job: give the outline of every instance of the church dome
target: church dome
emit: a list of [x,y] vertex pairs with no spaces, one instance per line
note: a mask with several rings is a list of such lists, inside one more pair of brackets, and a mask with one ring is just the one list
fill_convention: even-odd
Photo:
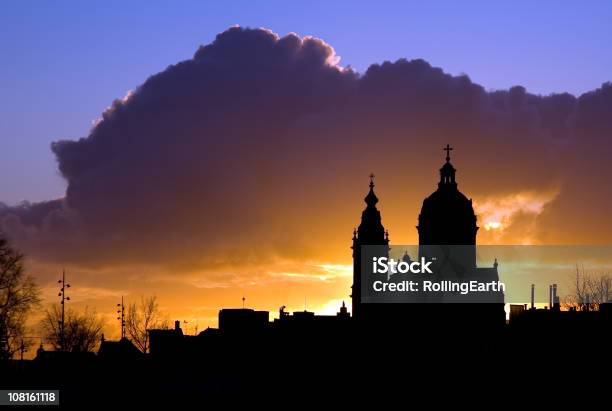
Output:
[[453,149],[447,146],[447,153],[446,162],[440,170],[440,181],[438,185],[438,189],[424,200],[419,218],[418,230],[419,234],[419,243],[425,245],[475,245],[477,229],[476,218],[471,200],[458,190],[455,175],[456,170],[450,162],[450,157],[448,152]]

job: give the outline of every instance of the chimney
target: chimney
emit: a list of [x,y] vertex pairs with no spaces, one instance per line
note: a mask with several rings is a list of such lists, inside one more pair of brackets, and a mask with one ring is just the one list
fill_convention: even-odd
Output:
[[549,308],[552,309],[553,305],[553,286],[551,285],[549,285]]
[[533,310],[535,307],[535,284],[532,284],[531,287],[531,309]]
[[175,331],[179,331],[181,330],[180,326],[180,322],[181,321],[177,320],[175,322]]

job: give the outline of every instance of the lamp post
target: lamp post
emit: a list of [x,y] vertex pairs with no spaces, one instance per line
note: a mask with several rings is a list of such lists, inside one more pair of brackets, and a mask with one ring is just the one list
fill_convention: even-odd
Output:
[[61,286],[58,296],[61,297],[61,320],[59,321],[60,331],[60,343],[61,351],[65,351],[65,301],[69,301],[70,297],[66,295],[66,288],[70,288],[70,284],[66,283],[65,270],[63,270],[62,279],[57,281]]
[[121,336],[121,339],[125,338],[125,324],[126,326],[125,318],[125,314],[124,297],[122,296],[120,304],[117,304],[118,309],[117,312],[118,315],[116,319],[120,321]]

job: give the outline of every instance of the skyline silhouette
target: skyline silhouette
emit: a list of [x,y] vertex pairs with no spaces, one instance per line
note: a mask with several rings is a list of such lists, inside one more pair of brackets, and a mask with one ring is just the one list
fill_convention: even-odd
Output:
[[[284,400],[308,392],[316,396],[328,391],[333,398],[346,399],[365,389],[386,390],[393,382],[351,377],[339,380],[331,373],[320,374],[324,366],[348,371],[348,375],[397,375],[422,360],[420,378],[426,370],[446,366],[454,368],[470,359],[470,367],[479,367],[494,376],[507,371],[500,361],[489,361],[499,354],[517,370],[542,355],[555,357],[566,348],[559,344],[525,344],[524,340],[555,341],[568,335],[588,335],[602,332],[612,324],[612,302],[578,305],[562,310],[556,285],[552,286],[550,305],[544,309],[535,306],[532,287],[532,305],[511,304],[509,322],[504,316],[504,293],[492,293],[495,302],[476,303],[472,300],[443,302],[446,296],[438,294],[419,296],[417,301],[382,303],[370,299],[362,284],[375,274],[369,272],[362,253],[389,256],[390,235],[383,225],[374,188],[374,175],[371,174],[360,225],[353,233],[353,259],[352,314],[343,302],[335,315],[322,315],[306,309],[289,312],[281,305],[277,318],[270,319],[270,312],[246,307],[242,296],[242,308],[219,308],[217,327],[209,327],[193,335],[184,333],[180,319],[171,328],[155,320],[155,300],[143,301],[140,321],[144,321],[145,349],[133,333],[133,316],[129,309],[126,322],[124,299],[117,306],[116,316],[121,328],[121,339],[110,340],[99,334],[100,344],[95,351],[92,345],[84,346],[72,345],[74,333],[65,339],[64,311],[69,285],[64,274],[59,282],[62,310],[49,323],[59,323],[59,342],[56,350],[44,349],[42,342],[33,361],[0,361],[0,383],[14,390],[47,387],[59,388],[64,406],[74,407],[96,397],[98,405],[107,406],[120,399],[123,403],[190,405],[213,401],[227,404],[244,401],[251,404],[260,400],[270,377],[283,376],[275,380],[273,399]],[[470,201],[458,188],[448,146],[437,190],[425,199],[418,219],[419,257],[433,259],[435,279],[464,280],[473,275],[480,280],[498,279],[498,260],[490,267],[476,267],[477,220]],[[607,348],[598,346],[589,351],[581,360],[592,361],[606,354]],[[134,378],[127,384],[117,384],[113,379],[118,369]],[[457,239],[465,244],[457,251],[447,250]],[[370,361],[371,354],[382,354],[387,361]],[[548,370],[557,373],[557,364],[550,363]],[[152,397],[145,395],[152,390],[158,394]],[[404,254],[404,261],[410,261],[410,255]],[[445,353],[439,359],[433,353]]]
[[[333,327],[336,320],[343,324],[351,318],[368,323],[399,324],[409,320],[414,326],[416,317],[422,317],[420,321],[446,324],[445,318],[456,327],[458,323],[466,327],[465,318],[474,318],[480,326],[497,328],[507,323],[507,316],[504,312],[504,294],[500,292],[499,297],[490,297],[485,304],[447,304],[435,293],[430,294],[422,293],[415,301],[408,300],[392,304],[362,303],[362,297],[368,293],[362,284],[363,279],[369,280],[372,275],[368,271],[370,257],[362,258],[362,252],[388,257],[392,248],[389,231],[382,225],[381,213],[376,206],[379,200],[374,191],[374,176],[372,172],[369,176],[369,190],[364,199],[366,206],[362,213],[360,225],[354,230],[352,239],[353,275],[349,294],[338,296],[342,302],[331,315],[307,309],[305,298],[303,311],[295,309],[291,315],[284,303],[277,313],[255,307],[246,307],[246,297],[242,297],[242,308],[217,307],[219,314],[218,323],[202,327],[199,333],[197,323],[192,336],[211,338],[220,330],[236,329],[235,333],[243,335],[255,331],[267,330],[271,326],[278,324],[279,329],[293,329],[304,325],[300,321],[307,319],[320,321]],[[423,200],[416,230],[419,234],[418,257],[442,261],[448,258],[451,264],[445,267],[434,261],[435,278],[446,280],[475,278],[479,281],[499,281],[497,257],[490,267],[476,267],[476,234],[479,229],[472,205],[472,200],[459,191],[455,175],[457,171],[451,163],[450,152],[453,148],[447,143],[445,161],[440,170],[440,178],[437,189]],[[136,337],[132,318],[136,305],[130,305],[126,316],[124,296],[121,296],[121,302],[117,304],[116,320],[120,322],[121,336],[115,342],[111,331],[109,340],[102,335],[103,344],[96,350],[104,356],[124,350],[148,352],[148,342],[139,343],[139,348],[127,342]],[[142,300],[143,310],[148,310],[151,319],[146,322],[141,331],[145,337],[151,332],[151,340],[164,340],[164,335],[179,332],[181,337],[191,335],[184,332],[180,325],[187,326],[188,321],[176,320],[172,329],[168,316],[160,322],[156,298],[150,301]],[[59,330],[62,339],[55,343],[57,350],[64,350],[63,334],[64,308],[71,298],[66,296],[66,291],[73,293],[63,271],[60,281],[61,315],[56,313],[57,319],[61,318]],[[524,306],[513,301],[506,301],[507,312],[512,318]],[[44,343],[46,336],[29,337],[41,340],[36,355],[48,356],[48,344]],[[561,307],[555,283],[555,294],[546,308],[551,309]],[[402,281],[408,277],[399,274],[387,277],[391,282]],[[108,331],[117,328],[113,321],[103,327]],[[454,247],[447,256],[443,246]],[[407,251],[402,260],[411,261]],[[284,325],[290,319],[295,322],[290,326]],[[531,301],[533,309],[535,300],[532,293]],[[126,331],[126,324],[130,330],[129,339]],[[183,350],[174,346],[170,351]],[[346,305],[346,301],[352,302],[349,309]],[[152,343],[159,346],[165,343]],[[169,349],[156,349],[163,352]],[[422,303],[433,304],[428,307]],[[163,324],[163,328],[155,330]],[[30,350],[30,358],[34,353]],[[434,307],[440,304],[444,307]]]
[[608,380],[596,372],[611,368],[606,332],[612,324],[612,184],[612,80],[609,75],[612,3],[573,4],[477,2],[459,5],[449,0],[426,2],[264,2],[156,4],[140,0],[92,4],[63,0],[52,4],[8,2],[0,14],[5,62],[0,69],[0,143],[4,155],[0,165],[0,406],[27,398],[50,399],[65,409],[166,408],[173,410],[265,405],[334,407],[336,399],[346,407],[393,400],[406,407],[440,399],[453,400],[453,407],[494,395],[487,408],[498,408],[501,400],[544,394],[548,405],[577,393],[585,406]]
[[[445,148],[445,161],[440,171],[438,189],[424,200],[415,231],[419,234],[419,249],[424,245],[461,245],[476,244],[476,234],[479,229],[471,200],[458,190],[455,176],[456,170],[450,162],[450,152],[454,149],[448,143]],[[366,205],[359,228],[354,231],[352,250],[358,250],[363,244],[389,246],[389,232],[381,225],[381,213],[375,208],[379,200],[374,191],[374,174],[370,173],[369,193],[364,198]],[[319,306],[307,305],[308,295],[302,297],[304,312],[308,311],[321,315],[334,315],[342,309],[354,316],[355,298],[354,290],[347,293],[345,288],[334,296],[335,305],[331,305],[325,310],[321,310]],[[217,312],[228,304],[222,303],[209,309],[214,313],[214,318],[206,322],[201,322],[165,312],[165,323],[169,325],[172,317],[181,319],[184,327],[191,328],[191,332],[195,335],[201,330],[219,327]],[[286,308],[291,302],[282,298],[273,303],[264,300],[253,303],[249,300],[249,308],[262,310],[270,313],[271,320],[280,319],[282,315],[274,309],[281,305]],[[116,337],[116,326],[108,307],[94,307],[105,320],[104,331],[108,341]],[[353,285],[360,284],[358,265],[359,255],[353,253]],[[475,267],[475,255],[476,251],[475,247],[464,257],[472,261],[463,265]],[[494,272],[494,278],[498,280],[497,269],[497,259],[495,259],[494,271],[488,268],[481,269],[483,273]],[[503,323],[511,311],[511,307],[506,303],[506,314],[499,315],[499,321]],[[145,294],[137,289],[129,298],[133,302]],[[301,303],[297,303],[287,311],[300,312]],[[31,348],[25,356],[31,358],[35,355],[35,350]],[[242,307],[245,308],[246,298],[243,291],[241,295]],[[567,292],[568,283],[560,285],[562,292]],[[238,282],[234,287],[239,291],[243,288]],[[295,294],[300,295],[299,287],[294,287]],[[46,343],[40,346],[48,349],[49,345]],[[114,297],[123,300],[125,295]],[[326,287],[325,281],[319,287]],[[45,339],[40,336],[31,339]],[[346,303],[350,304],[348,308],[344,307]],[[230,303],[229,307],[238,306]],[[508,303],[518,302],[514,300]]]

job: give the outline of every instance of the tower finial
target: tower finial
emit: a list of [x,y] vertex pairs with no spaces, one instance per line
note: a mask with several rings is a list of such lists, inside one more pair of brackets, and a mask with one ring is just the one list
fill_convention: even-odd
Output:
[[369,187],[369,191],[367,195],[364,199],[364,200],[368,206],[369,207],[374,207],[378,201],[378,199],[374,193],[373,189],[375,185],[373,181],[374,177],[375,177],[373,173],[372,172],[369,176],[370,180]]
[[447,146],[442,150],[446,151],[446,162],[450,162],[450,151],[454,150],[453,149],[448,143]]
[[443,149],[446,153],[446,161],[440,170],[440,178],[439,187],[456,187],[455,176],[456,171],[450,162],[450,151],[454,150],[448,143]]

